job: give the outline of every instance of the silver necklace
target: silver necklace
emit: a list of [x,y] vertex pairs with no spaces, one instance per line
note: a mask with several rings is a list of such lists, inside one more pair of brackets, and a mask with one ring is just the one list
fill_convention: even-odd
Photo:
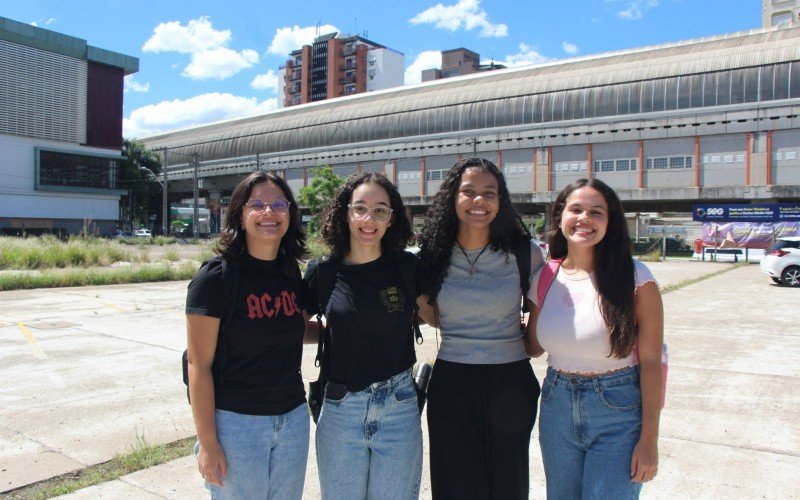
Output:
[[468,272],[470,276],[473,276],[475,272],[475,265],[478,260],[490,245],[490,242],[486,244],[483,248],[475,258],[471,262],[465,250],[462,246],[458,240],[456,240],[457,245],[461,251],[467,261],[469,265],[469,268]]

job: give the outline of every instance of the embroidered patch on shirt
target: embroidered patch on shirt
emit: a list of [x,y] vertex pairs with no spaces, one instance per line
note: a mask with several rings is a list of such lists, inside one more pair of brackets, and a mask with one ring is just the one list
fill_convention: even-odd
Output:
[[398,312],[402,312],[404,309],[404,297],[398,286],[393,286],[382,289],[380,293],[380,300],[387,308],[387,313]]

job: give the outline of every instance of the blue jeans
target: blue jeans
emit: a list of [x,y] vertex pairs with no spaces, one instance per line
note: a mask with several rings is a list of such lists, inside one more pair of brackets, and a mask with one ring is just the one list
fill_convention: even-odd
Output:
[[322,498],[351,500],[372,499],[417,499],[419,494],[422,464],[422,432],[415,388],[409,370],[357,392],[347,392],[340,400],[325,399],[319,419],[316,434],[317,459]]
[[633,450],[640,437],[642,417],[638,367],[631,367],[610,374],[593,377],[564,375],[549,367],[542,387],[539,436],[546,480],[548,499],[566,500],[573,499],[612,499],[638,498],[642,484],[631,482],[630,467]]
[[273,416],[247,415],[216,409],[216,424],[217,436],[226,459],[227,473],[221,488],[206,482],[206,488],[210,490],[212,499],[252,499],[256,498],[279,499],[302,499],[308,454],[310,425],[307,407],[304,403],[286,414]]

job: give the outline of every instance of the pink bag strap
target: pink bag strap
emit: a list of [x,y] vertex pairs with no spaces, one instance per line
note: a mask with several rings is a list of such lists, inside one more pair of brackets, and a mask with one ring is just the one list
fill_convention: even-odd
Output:
[[552,283],[555,278],[562,263],[563,259],[551,259],[544,266],[540,274],[537,286],[537,300],[540,310],[542,306],[547,293]]

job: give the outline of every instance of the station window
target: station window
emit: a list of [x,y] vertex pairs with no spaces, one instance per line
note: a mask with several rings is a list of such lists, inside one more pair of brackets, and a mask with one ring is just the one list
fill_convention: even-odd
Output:
[[81,188],[100,189],[118,189],[119,162],[121,158],[104,157],[53,151],[39,150],[38,164],[37,187],[42,189],[53,188],[73,188],[77,190]]

